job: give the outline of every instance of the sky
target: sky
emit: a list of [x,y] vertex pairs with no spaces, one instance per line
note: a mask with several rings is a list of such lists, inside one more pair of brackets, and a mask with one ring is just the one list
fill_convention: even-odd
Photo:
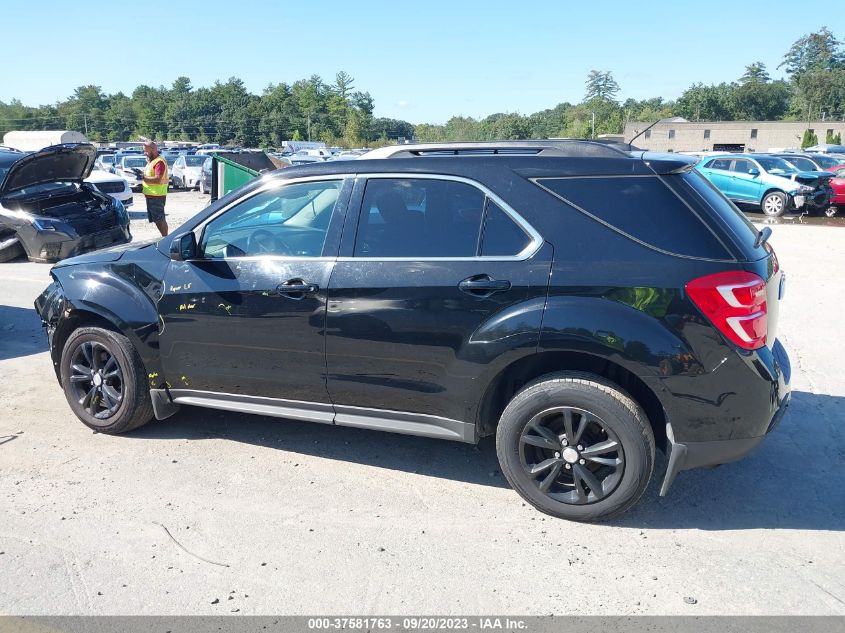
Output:
[[317,73],[330,83],[340,69],[355,77],[355,89],[372,93],[376,115],[421,123],[443,123],[454,115],[482,117],[499,112],[532,113],[568,101],[575,104],[583,99],[585,78],[591,69],[611,71],[621,88],[619,98],[677,98],[692,82],[715,83],[739,79],[748,63],[761,60],[775,79],[784,73],[776,68],[794,40],[827,25],[839,38],[845,38],[845,17],[830,3],[820,3],[811,10],[799,10],[794,0],[685,2],[620,1],[583,2],[520,0],[428,0],[424,1],[330,0],[267,1],[229,0],[109,2],[40,0],[8,3],[3,9],[3,61],[0,65],[0,101],[19,99],[26,105],[47,104],[66,99],[78,85],[98,85],[107,93],[130,92],[139,84],[168,86],[180,75],[188,76],[196,88],[237,75],[257,95],[270,83],[290,83]]

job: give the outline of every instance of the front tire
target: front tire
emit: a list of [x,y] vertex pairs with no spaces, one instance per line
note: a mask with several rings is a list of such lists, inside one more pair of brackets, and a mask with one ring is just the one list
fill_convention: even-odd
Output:
[[497,453],[503,473],[514,489],[528,502],[542,512],[560,518],[585,522],[604,520],[624,512],[636,503],[647,487],[654,467],[655,443],[652,429],[642,408],[616,385],[596,375],[577,372],[562,372],[543,377],[529,384],[514,396],[502,414],[497,431]]
[[761,209],[766,216],[773,217],[780,217],[786,211],[788,204],[788,196],[782,192],[774,191],[765,195],[761,202]]
[[143,364],[135,348],[125,336],[112,331],[96,327],[84,327],[74,331],[67,340],[61,356],[61,383],[71,409],[85,425],[99,432],[109,434],[121,434],[135,429],[149,422],[154,416]]

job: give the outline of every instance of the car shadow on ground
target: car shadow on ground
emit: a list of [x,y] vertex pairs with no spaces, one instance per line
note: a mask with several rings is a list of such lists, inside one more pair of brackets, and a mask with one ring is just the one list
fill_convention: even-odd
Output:
[[0,305],[0,361],[39,353],[48,350],[47,338],[44,331],[41,327],[41,322],[34,308],[23,308],[4,305]]
[[[758,449],[743,460],[714,469],[680,472],[667,498],[657,495],[667,463],[660,453],[648,491],[634,508],[610,524],[628,528],[725,530],[764,529],[845,530],[845,439],[842,422],[845,415],[845,398],[794,391],[789,414]],[[484,438],[478,446],[366,430],[185,407],[168,420],[151,424],[129,435],[134,438],[179,439],[201,440],[219,438],[292,452],[488,486],[503,487],[509,486],[499,470],[493,438]]]

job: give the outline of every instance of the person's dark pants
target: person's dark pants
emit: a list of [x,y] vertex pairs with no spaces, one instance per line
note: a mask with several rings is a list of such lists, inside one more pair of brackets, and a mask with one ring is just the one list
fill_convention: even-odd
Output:
[[166,196],[146,196],[146,207],[149,222],[156,223],[165,221],[165,208]]

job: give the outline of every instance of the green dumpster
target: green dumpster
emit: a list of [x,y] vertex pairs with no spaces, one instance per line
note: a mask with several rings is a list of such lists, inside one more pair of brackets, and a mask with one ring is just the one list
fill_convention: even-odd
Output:
[[221,153],[213,154],[212,166],[211,199],[215,200],[237,188],[260,176],[262,172],[274,169],[274,165],[263,152]]

